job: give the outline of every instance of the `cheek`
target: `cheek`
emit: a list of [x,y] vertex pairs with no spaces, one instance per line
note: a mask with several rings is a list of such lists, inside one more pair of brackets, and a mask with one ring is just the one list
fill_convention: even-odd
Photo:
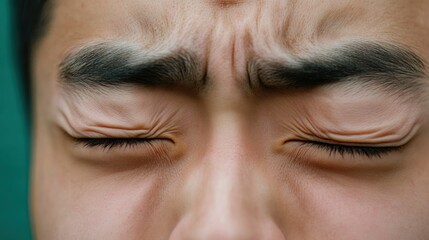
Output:
[[[44,219],[38,223],[46,226],[38,229],[45,229],[51,238],[46,239],[65,239],[62,237],[67,235],[67,239],[136,239],[143,234],[154,233],[158,234],[167,233],[168,222],[174,219],[171,203],[167,203],[163,195],[168,183],[158,174],[143,175],[140,171],[107,174],[97,170],[93,171],[86,169],[82,169],[78,166],[67,166],[67,171],[50,171],[53,175],[58,175],[42,188],[37,188],[38,196],[45,196],[36,203],[36,210],[40,213],[39,217]],[[49,209],[49,215],[44,214],[44,209]],[[54,228],[49,226],[59,226]]]
[[[159,197],[159,192],[155,190],[156,185],[163,185],[154,183],[155,179],[145,179],[145,181],[134,184],[130,182],[121,181],[117,179],[113,180],[110,177],[105,179],[100,179],[93,182],[86,182],[84,186],[76,188],[69,192],[68,203],[66,202],[64,208],[69,210],[69,216],[64,224],[69,226],[64,228],[73,232],[85,232],[89,230],[94,231],[89,234],[96,238],[101,238],[108,239],[113,238],[112,233],[118,238],[127,236],[130,237],[128,231],[134,226],[136,227],[146,220],[153,218],[153,209],[158,205]],[[90,226],[97,226],[96,230]],[[64,235],[70,237],[70,233]]]
[[326,182],[315,179],[314,181],[308,182],[308,186],[301,192],[302,200],[306,209],[306,219],[310,221],[305,223],[307,230],[314,238],[318,238],[322,235],[329,239],[416,239],[426,226],[421,224],[421,221],[428,218],[421,214],[424,207],[415,205],[415,199],[410,199],[408,193],[395,191],[395,192],[386,191],[387,187],[377,186],[377,183],[367,182],[368,183],[357,182],[341,179],[340,182]]

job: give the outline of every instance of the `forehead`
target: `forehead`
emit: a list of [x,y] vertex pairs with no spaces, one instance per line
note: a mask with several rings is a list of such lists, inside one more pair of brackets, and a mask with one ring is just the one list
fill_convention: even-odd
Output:
[[426,45],[427,37],[421,38],[428,26],[425,12],[429,10],[427,1],[391,0],[380,0],[376,1],[364,0],[328,0],[324,1],[304,0],[274,0],[268,1],[246,0],[206,0],[202,1],[184,0],[180,1],[168,0],[153,1],[149,0],[57,0],[54,9],[50,34],[59,37],[64,41],[76,41],[101,38],[106,39],[128,38],[149,46],[167,44],[187,44],[192,45],[209,42],[212,35],[224,32],[234,32],[243,37],[247,37],[249,41],[270,42],[277,42],[292,50],[304,49],[310,45],[353,38],[376,38],[376,40],[389,40],[417,47]]

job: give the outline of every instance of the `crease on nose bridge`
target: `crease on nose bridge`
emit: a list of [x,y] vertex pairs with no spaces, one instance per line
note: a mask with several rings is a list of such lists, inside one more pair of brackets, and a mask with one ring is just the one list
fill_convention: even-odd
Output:
[[226,8],[233,7],[237,5],[241,4],[245,2],[244,0],[211,0],[211,4],[215,5],[222,8]]

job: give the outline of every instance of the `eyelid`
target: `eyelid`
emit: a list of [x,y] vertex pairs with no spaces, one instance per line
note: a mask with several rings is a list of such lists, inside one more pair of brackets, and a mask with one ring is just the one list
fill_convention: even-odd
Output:
[[284,142],[284,138],[281,145],[276,144],[274,150],[278,153],[286,157],[292,161],[300,164],[316,166],[321,168],[340,169],[344,170],[349,169],[367,169],[391,169],[397,167],[402,163],[403,163],[402,158],[406,145],[400,146],[392,146],[364,145],[357,146],[350,143],[343,144],[338,142],[334,144],[302,138],[291,138]]
[[312,141],[304,141],[300,143],[303,144],[310,145],[321,149],[329,152],[330,156],[335,154],[339,154],[340,156],[344,158],[348,156],[355,157],[380,158],[394,152],[400,151],[404,146],[376,146],[360,145],[346,144],[334,143],[336,144],[322,142]]
[[148,140],[144,138],[92,138],[78,138],[77,140],[76,138],[76,143],[88,148],[99,147],[101,147],[105,149],[111,149],[115,147],[126,147],[133,146],[140,143],[146,143]]
[[323,138],[312,136],[310,136],[310,137],[302,139],[294,140],[292,141],[305,142],[319,144],[334,145],[338,145],[348,147],[362,148],[364,147],[381,148],[396,147],[400,147],[405,145],[409,142],[408,138],[407,141],[392,142],[377,142],[361,141],[357,142],[343,141],[339,141],[331,139]]
[[351,132],[315,127],[309,129],[305,127],[305,131],[300,132],[298,136],[291,136],[287,141],[296,139],[296,140],[320,142],[335,145],[335,144],[347,146],[366,147],[398,147],[403,146],[410,142],[416,135],[421,126],[419,123],[415,123],[409,130],[402,133],[396,130],[392,130],[384,132],[370,130],[366,133],[363,131],[355,131]]
[[129,148],[137,146],[143,144],[151,144],[155,141],[169,141],[173,143],[174,143],[174,141],[170,139],[166,138],[79,138],[75,139],[76,143],[85,146],[83,147],[92,148],[101,147],[101,148],[109,150],[115,148]]

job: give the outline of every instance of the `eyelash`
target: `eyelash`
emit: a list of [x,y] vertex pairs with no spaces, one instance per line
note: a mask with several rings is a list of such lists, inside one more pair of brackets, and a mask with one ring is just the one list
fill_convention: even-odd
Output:
[[[306,141],[301,144],[310,145],[329,152],[329,155],[333,155],[338,154],[342,157],[350,156],[355,157],[362,156],[370,158],[380,158],[390,153],[400,151],[402,147],[376,147],[356,146],[352,146],[336,144],[332,144],[320,142],[312,141]],[[77,142],[88,148],[99,147],[108,150],[115,148],[129,148],[134,147],[140,144],[148,144],[155,140],[160,140],[158,139],[136,138],[82,138],[77,140]]]
[[81,144],[85,147],[89,148],[100,147],[104,149],[109,150],[115,148],[129,148],[134,147],[140,144],[149,144],[154,141],[159,139],[137,138],[80,138],[82,139],[77,139],[77,143]]
[[382,158],[383,156],[391,153],[400,151],[403,147],[383,147],[351,146],[338,144],[334,144],[312,141],[306,141],[301,144],[310,145],[318,148],[323,150],[328,151],[330,156],[337,154],[343,157],[349,156],[356,157],[378,158]]

